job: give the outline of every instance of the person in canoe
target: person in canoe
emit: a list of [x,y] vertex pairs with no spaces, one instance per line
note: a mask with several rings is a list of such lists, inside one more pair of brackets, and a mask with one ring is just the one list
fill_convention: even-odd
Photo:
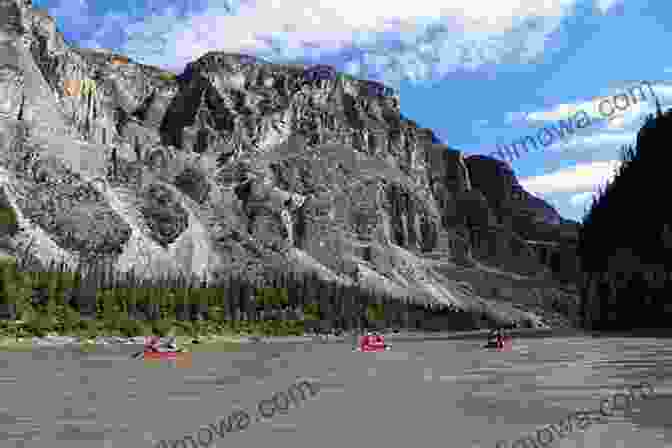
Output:
[[484,348],[490,348],[503,349],[511,345],[511,336],[505,335],[504,330],[500,328],[491,329],[488,335],[488,342]]
[[174,352],[183,351],[177,347],[176,340],[176,336],[171,336],[165,342],[161,342],[160,337],[155,337],[152,347],[152,351],[161,352]]
[[384,342],[384,337],[380,334],[376,332],[370,332],[361,338],[359,347],[355,350],[365,352],[374,352],[390,350],[390,346]]
[[162,342],[159,336],[151,336],[146,338],[145,339],[144,349],[143,352],[136,353],[133,357],[135,358],[139,357],[144,353],[172,353],[181,352],[183,349],[178,348],[176,344],[176,338],[173,336],[168,339],[168,341]]
[[488,334],[487,338],[487,342],[484,348],[495,348],[497,343],[497,331],[495,328],[491,328]]
[[503,337],[502,330],[498,328],[492,328],[489,333],[487,343],[485,348],[503,348]]

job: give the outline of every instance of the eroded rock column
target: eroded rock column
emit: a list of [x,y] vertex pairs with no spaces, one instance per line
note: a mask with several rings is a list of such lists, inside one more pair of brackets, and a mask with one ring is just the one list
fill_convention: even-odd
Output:
[[23,101],[24,81],[23,72],[18,67],[7,64],[0,66],[0,118],[14,120],[19,119],[21,113]]

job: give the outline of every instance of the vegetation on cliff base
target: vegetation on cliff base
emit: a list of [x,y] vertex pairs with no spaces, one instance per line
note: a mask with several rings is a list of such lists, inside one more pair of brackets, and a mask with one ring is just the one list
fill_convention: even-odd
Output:
[[0,335],[14,338],[52,334],[78,335],[92,338],[98,335],[130,336],[175,333],[193,336],[219,334],[260,334],[268,336],[296,335],[339,328],[347,331],[356,328],[402,328],[424,330],[467,330],[488,326],[481,314],[457,311],[441,306],[422,305],[409,300],[402,301],[355,286],[346,286],[320,279],[316,274],[283,273],[278,271],[267,272],[263,281],[255,283],[239,276],[229,275],[207,284],[195,278],[165,278],[152,281],[138,279],[132,273],[123,275],[101,266],[84,271],[67,272],[62,265],[53,265],[45,272],[25,272],[11,259],[0,260],[0,307],[4,313],[0,322]]
[[174,73],[170,72],[164,72],[166,71],[159,73],[158,77],[162,80],[165,81],[172,81],[176,79],[177,77],[178,76]]

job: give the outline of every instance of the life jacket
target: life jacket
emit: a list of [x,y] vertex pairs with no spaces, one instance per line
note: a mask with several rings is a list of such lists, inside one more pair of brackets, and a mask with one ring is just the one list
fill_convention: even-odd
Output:
[[158,347],[160,343],[160,338],[156,336],[150,336],[145,339],[145,351],[149,351],[154,352],[158,351]]
[[498,337],[497,348],[502,349],[510,349],[512,344],[512,340],[511,336],[508,336],[502,335]]

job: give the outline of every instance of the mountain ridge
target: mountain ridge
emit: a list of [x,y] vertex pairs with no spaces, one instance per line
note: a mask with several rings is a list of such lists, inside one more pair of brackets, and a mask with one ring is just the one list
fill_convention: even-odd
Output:
[[[433,132],[402,116],[398,92],[381,89],[379,83],[342,76],[313,79],[300,66],[269,63],[246,55],[210,52],[190,63],[172,79],[163,69],[138,63],[113,52],[70,48],[51,20],[33,9],[30,1],[0,0],[0,10],[11,11],[0,27],[0,55],[14,55],[0,72],[3,190],[19,217],[21,229],[8,243],[12,252],[35,240],[31,254],[42,264],[62,256],[74,263],[108,260],[121,272],[136,268],[151,277],[168,272],[213,275],[234,270],[258,275],[270,268],[309,270],[341,282],[385,290],[399,296],[498,313],[499,290],[513,287],[524,297],[562,295],[557,285],[575,283],[579,272],[574,252],[575,230],[550,205],[524,191],[507,164],[484,156],[470,157],[439,142]],[[489,269],[547,282],[538,295],[518,286],[500,285]],[[64,91],[65,81],[95,85],[89,93],[71,95]],[[38,137],[32,122],[58,130],[63,136]],[[531,316],[508,308],[503,314],[516,321]],[[470,281],[478,293],[466,294],[457,283]],[[466,268],[483,279],[464,281]]]

